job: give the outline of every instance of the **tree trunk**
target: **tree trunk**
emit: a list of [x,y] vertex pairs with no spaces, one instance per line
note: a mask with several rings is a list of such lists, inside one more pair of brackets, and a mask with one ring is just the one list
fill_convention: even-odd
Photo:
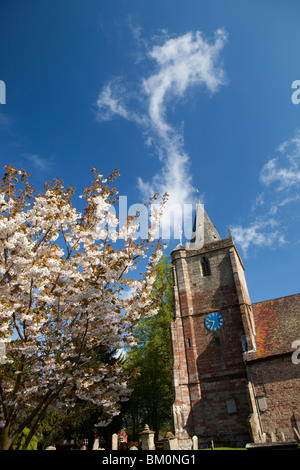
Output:
[[9,450],[10,447],[13,442],[13,438],[12,438],[9,436],[10,426],[8,425],[3,428],[0,434],[0,450]]
[[32,438],[34,435],[41,421],[45,416],[49,405],[51,403],[49,403],[45,405],[44,409],[41,410],[38,414],[36,418],[32,424],[30,428],[29,434],[27,436],[24,444],[23,445],[22,450],[27,450],[28,447]]

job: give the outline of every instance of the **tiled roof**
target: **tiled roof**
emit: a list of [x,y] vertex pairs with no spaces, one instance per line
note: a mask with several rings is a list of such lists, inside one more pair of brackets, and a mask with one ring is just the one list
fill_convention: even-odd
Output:
[[300,294],[293,295],[265,301],[252,304],[256,330],[256,353],[251,352],[245,355],[247,360],[263,358],[286,353],[293,351],[292,344],[295,340],[300,340]]

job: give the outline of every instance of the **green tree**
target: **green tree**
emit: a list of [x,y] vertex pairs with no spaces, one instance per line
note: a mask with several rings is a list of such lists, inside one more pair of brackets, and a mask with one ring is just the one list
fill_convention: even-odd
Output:
[[[12,450],[23,450],[25,443],[30,432],[30,429],[26,428],[24,428],[22,432],[18,437],[14,443],[12,447]],[[27,450],[37,450],[38,448],[38,440],[37,436],[32,436],[32,437],[29,443],[26,447]]]
[[137,374],[132,384],[133,392],[131,396],[128,410],[125,417],[127,430],[135,441],[146,423],[156,432],[156,438],[159,431],[172,427],[172,417],[171,408],[173,400],[172,375],[171,371],[172,365],[172,357],[170,331],[169,327],[173,317],[172,269],[169,259],[165,254],[157,265],[157,277],[152,289],[152,296],[159,299],[159,307],[157,315],[141,321],[136,328],[135,335],[138,340],[138,344],[128,352],[126,362],[128,368],[132,370],[137,369]]

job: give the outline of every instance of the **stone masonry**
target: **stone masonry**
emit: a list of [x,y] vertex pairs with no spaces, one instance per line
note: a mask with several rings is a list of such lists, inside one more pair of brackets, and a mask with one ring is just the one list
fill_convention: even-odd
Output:
[[[180,449],[191,449],[191,437],[197,435],[200,448],[205,446],[212,440],[218,445],[242,446],[249,442],[260,442],[263,433],[284,431],[287,435],[291,435],[292,426],[281,425],[282,420],[274,421],[273,414],[276,408],[272,403],[276,401],[279,390],[275,393],[274,376],[278,367],[284,371],[283,359],[275,364],[273,357],[274,371],[270,370],[271,359],[263,365],[257,356],[257,334],[255,320],[245,278],[243,264],[230,234],[228,238],[222,240],[205,212],[201,214],[198,205],[192,242],[185,247],[178,245],[172,253],[175,310],[171,330],[173,354],[173,380],[175,396],[173,406],[174,426]],[[286,404],[291,398],[292,406],[283,408],[281,414],[291,417],[294,411],[299,411],[299,398],[292,399],[292,395],[297,393],[295,387],[299,390],[300,365],[298,369],[294,368],[292,384],[288,378],[285,384],[287,392]],[[222,315],[224,323],[217,331],[210,331],[205,324],[206,316],[212,312],[217,312]],[[263,396],[274,394],[272,399],[268,399],[270,416],[262,418]],[[268,386],[261,378],[269,377]]]

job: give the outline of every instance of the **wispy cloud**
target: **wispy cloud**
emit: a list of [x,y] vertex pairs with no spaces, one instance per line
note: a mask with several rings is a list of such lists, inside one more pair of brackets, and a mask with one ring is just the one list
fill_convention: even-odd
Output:
[[279,191],[292,189],[293,188],[300,184],[300,129],[297,129],[293,138],[287,141],[284,141],[276,150],[281,154],[281,158],[277,157],[270,159],[264,166],[260,174],[260,181],[267,186],[273,185],[275,190]]
[[143,89],[147,97],[148,113],[150,124],[157,144],[160,150],[160,159],[163,164],[159,171],[154,175],[150,181],[145,182],[139,178],[139,187],[144,193],[149,195],[154,192],[168,192],[170,205],[191,202],[195,196],[189,165],[189,157],[184,148],[182,133],[168,122],[166,116],[167,106],[170,102],[184,97],[191,86],[202,85],[211,93],[215,93],[221,85],[225,83],[225,76],[219,60],[219,54],[226,41],[226,32],[220,30],[216,33],[214,42],[209,43],[200,32],[192,33],[190,32],[182,36],[165,41],[161,46],[155,46],[148,55],[156,62],[158,68],[157,72],[143,80]]
[[0,130],[10,131],[11,133],[11,129],[12,123],[13,121],[11,117],[3,112],[0,112]]
[[124,89],[121,85],[119,79],[115,78],[116,79],[112,80],[102,88],[98,98],[96,104],[98,108],[97,117],[98,121],[104,121],[109,120],[118,115],[124,118],[129,119],[129,114],[126,109],[124,104],[122,103],[123,99],[122,97],[126,93]]
[[279,223],[275,219],[271,218],[267,218],[266,220],[257,220],[251,223],[249,227],[236,226],[231,228],[231,232],[233,236],[236,243],[240,246],[244,254],[246,257],[250,246],[252,245],[256,247],[272,247],[274,243],[278,243],[282,244],[285,243],[284,235],[280,232],[279,227]]
[[46,171],[50,169],[51,165],[52,164],[50,160],[43,158],[36,154],[30,153],[23,153],[24,157],[29,161],[33,162],[36,167],[41,171]]
[[255,204],[253,206],[251,215],[255,217],[248,227],[243,227],[239,225],[230,228],[232,234],[235,240],[241,247],[245,257],[253,246],[260,247],[276,247],[288,242],[286,239],[286,233],[291,225],[294,218],[288,210],[288,207],[300,201],[300,129],[296,129],[292,138],[286,140],[279,145],[276,150],[276,156],[269,159],[262,168],[259,176],[259,180],[262,185],[262,191],[256,198]]
[[[195,190],[193,186],[190,168],[190,158],[184,148],[182,125],[179,130],[167,120],[167,109],[170,104],[187,97],[189,89],[196,86],[200,87],[211,95],[217,92],[221,85],[227,84],[220,54],[227,40],[226,30],[220,29],[210,38],[205,37],[200,31],[190,32],[180,36],[169,38],[164,30],[160,38],[155,37],[155,44],[147,47],[144,58],[148,60],[150,72],[148,76],[139,76],[137,85],[134,90],[130,86],[126,87],[120,78],[112,80],[103,87],[97,99],[97,117],[99,121],[111,119],[116,115],[135,122],[141,126],[146,143],[155,147],[159,162],[159,169],[147,180],[138,177],[138,186],[143,196],[147,198],[156,193],[163,195],[166,191],[169,195],[167,211],[176,205],[181,205],[191,203],[195,200]],[[138,37],[141,41],[141,32],[138,28]]]

